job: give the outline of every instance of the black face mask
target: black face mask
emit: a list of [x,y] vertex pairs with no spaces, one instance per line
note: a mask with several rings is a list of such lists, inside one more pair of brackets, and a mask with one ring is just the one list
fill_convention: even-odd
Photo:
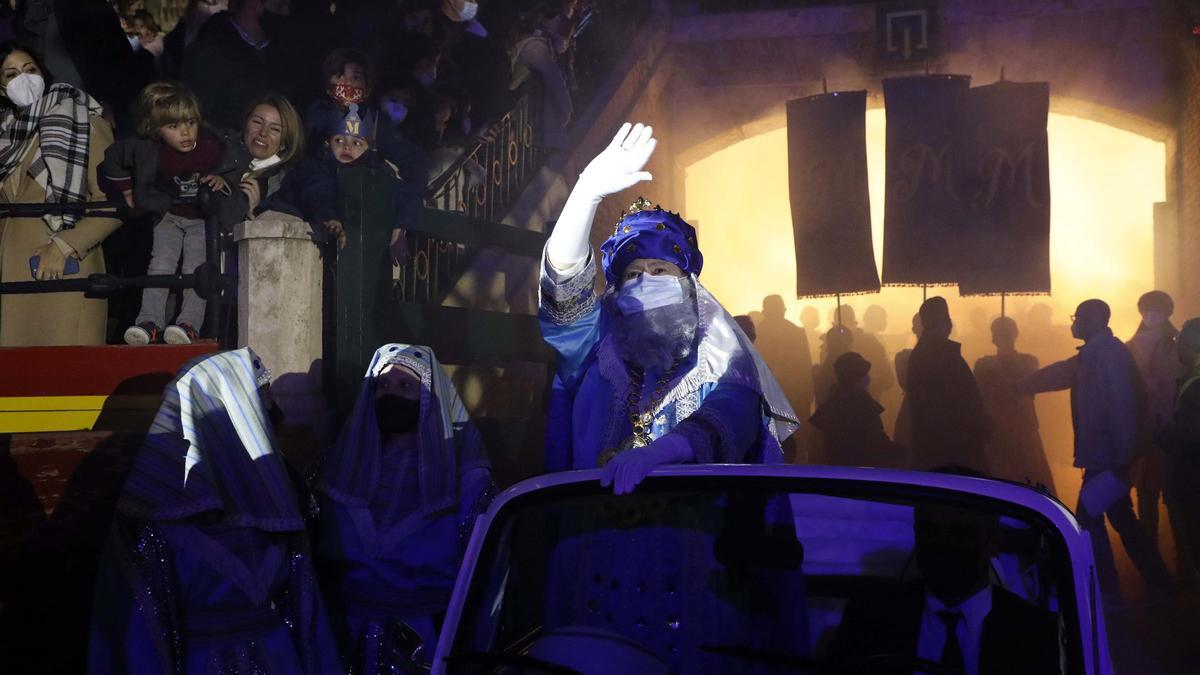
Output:
[[395,395],[385,395],[375,400],[376,421],[383,436],[411,431],[418,426],[420,412],[420,404],[418,400],[414,400]]

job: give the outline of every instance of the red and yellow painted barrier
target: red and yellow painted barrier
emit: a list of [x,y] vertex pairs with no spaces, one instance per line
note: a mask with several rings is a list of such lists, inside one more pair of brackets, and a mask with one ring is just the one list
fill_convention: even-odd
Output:
[[217,351],[215,341],[189,345],[0,348],[0,433],[30,433],[95,430],[122,431],[146,431],[158,406],[164,389],[182,365],[192,358]]

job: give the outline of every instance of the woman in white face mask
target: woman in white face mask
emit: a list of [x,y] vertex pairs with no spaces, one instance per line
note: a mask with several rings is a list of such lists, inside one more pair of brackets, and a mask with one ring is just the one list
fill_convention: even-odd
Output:
[[[55,84],[36,54],[11,42],[0,46],[0,202],[28,204],[103,201],[106,197],[97,184],[96,168],[112,140],[112,129],[102,117],[100,105],[87,94],[67,84]],[[100,243],[121,224],[114,218],[81,217],[79,212],[0,218],[0,282],[83,278],[106,270]],[[106,300],[85,298],[83,293],[50,293],[27,295],[0,295],[0,347],[104,344],[107,313]]]

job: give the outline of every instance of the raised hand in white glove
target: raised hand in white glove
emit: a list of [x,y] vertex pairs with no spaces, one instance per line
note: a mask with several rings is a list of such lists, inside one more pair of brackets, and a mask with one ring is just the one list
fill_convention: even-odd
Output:
[[641,182],[652,180],[652,175],[644,169],[657,144],[650,125],[624,123],[608,147],[593,159],[580,175],[555,225],[547,246],[547,254],[550,264],[559,269],[566,269],[585,259],[589,251],[591,225],[598,205],[603,197],[617,193]]
[[597,201],[603,197],[620,192],[640,182],[652,180],[652,174],[643,170],[657,146],[657,140],[653,138],[653,127],[639,123],[634,126],[627,122],[618,131],[608,147],[591,161],[581,174],[575,189],[584,192]]
[[633,448],[617,454],[604,468],[601,478],[601,486],[606,487],[613,485],[614,493],[618,495],[631,493],[653,468],[660,465],[684,463],[695,459],[695,453],[684,436],[678,434],[669,433],[642,448]]

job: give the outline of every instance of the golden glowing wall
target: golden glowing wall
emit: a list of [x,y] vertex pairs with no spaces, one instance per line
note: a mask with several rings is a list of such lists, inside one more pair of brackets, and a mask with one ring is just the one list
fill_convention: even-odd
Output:
[[[1052,200],[1051,260],[1054,292],[1050,298],[1008,298],[1008,313],[1019,320],[1030,306],[1041,301],[1052,305],[1055,324],[1065,325],[1077,302],[1093,296],[1107,300],[1114,309],[1113,329],[1119,336],[1128,337],[1137,326],[1136,298],[1153,287],[1153,203],[1165,199],[1165,144],[1097,122],[1051,113],[1048,127]],[[779,293],[788,304],[788,318],[798,323],[800,308],[813,304],[822,310],[822,329],[827,327],[833,300],[796,300],[794,294],[794,257],[788,197],[786,131],[781,117],[777,129],[732,145],[686,167],[685,215],[698,225],[706,262],[702,280],[735,314],[760,309],[763,296]],[[884,176],[885,115],[881,108],[867,112],[867,143],[872,215],[877,264],[881,261]],[[921,289],[888,288],[881,295],[843,298],[860,313],[870,304],[882,304],[890,315],[888,333],[906,333],[909,320],[921,302]],[[956,289],[929,289],[948,298],[961,335],[1000,314],[999,298],[959,298]],[[986,343],[969,346],[973,351],[986,351]]]

